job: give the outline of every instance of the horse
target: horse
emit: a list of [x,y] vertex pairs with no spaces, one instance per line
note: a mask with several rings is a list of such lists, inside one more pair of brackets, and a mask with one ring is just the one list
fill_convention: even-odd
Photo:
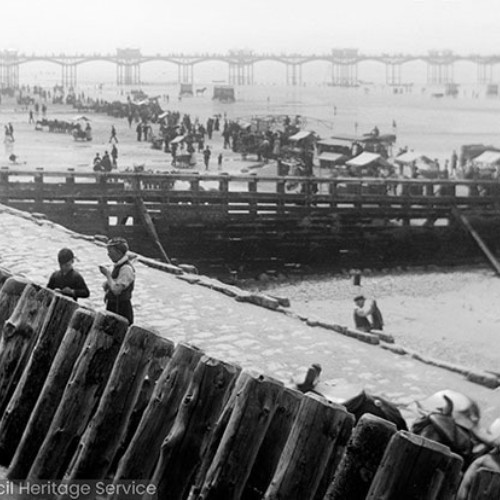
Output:
[[196,89],[196,91],[195,91],[197,96],[199,95],[203,95],[207,89],[206,87],[202,87],[204,88]]
[[455,411],[454,398],[459,404],[465,396],[453,391],[441,391],[427,400],[437,400],[441,397],[445,404],[428,410],[421,403],[417,403],[417,409],[421,416],[412,424],[411,431],[416,434],[448,446],[450,450],[463,458],[463,469],[465,470],[477,456],[475,448],[480,442],[473,431],[479,420],[479,409],[473,401],[469,399],[469,407]]
[[[381,397],[372,395],[363,390],[361,393],[341,403],[346,408],[349,413],[354,414],[356,424],[361,416],[366,413],[370,413],[389,421],[396,425],[397,430],[408,430],[407,425],[397,406]],[[295,383],[295,388],[301,392],[306,393],[308,392],[317,394],[328,399],[319,381],[320,375],[322,370],[321,365],[315,363],[310,366],[303,381]]]

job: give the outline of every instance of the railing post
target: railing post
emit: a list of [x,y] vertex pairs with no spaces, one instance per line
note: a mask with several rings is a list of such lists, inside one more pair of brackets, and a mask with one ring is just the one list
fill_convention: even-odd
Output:
[[35,210],[38,212],[43,212],[43,208],[44,186],[44,168],[36,168],[36,172],[34,177],[35,185]]
[[74,203],[74,199],[75,173],[75,168],[68,168],[68,173],[66,177],[66,182],[68,195],[66,199],[66,206],[69,213],[73,214]]
[[430,182],[425,185],[425,196],[429,196],[430,197],[434,196],[434,184]]
[[252,179],[248,181],[248,191],[250,194],[249,198],[250,200],[249,202],[250,206],[249,210],[251,215],[256,215],[257,211],[257,201],[255,193],[257,193],[257,178],[252,178]]
[[4,203],[8,202],[9,198],[9,189],[10,185],[9,180],[9,167],[1,167],[0,172],[0,203]]
[[220,178],[219,185],[219,190],[221,194],[221,205],[225,207],[227,210],[228,202],[229,184],[229,180],[230,179],[225,176]]

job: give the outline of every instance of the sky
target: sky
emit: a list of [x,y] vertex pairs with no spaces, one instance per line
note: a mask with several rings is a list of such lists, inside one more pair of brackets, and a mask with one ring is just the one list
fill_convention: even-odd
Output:
[[357,48],[363,53],[402,53],[421,54],[431,50],[450,50],[462,54],[476,53],[486,55],[500,53],[500,16],[498,12],[498,0],[214,0],[87,0],[72,2],[65,0],[12,0],[3,4],[0,25],[0,50],[10,49],[29,54],[115,53],[117,48],[139,48],[143,54],[192,53],[225,53],[233,49],[245,49],[260,53],[282,53],[325,54],[336,48]]

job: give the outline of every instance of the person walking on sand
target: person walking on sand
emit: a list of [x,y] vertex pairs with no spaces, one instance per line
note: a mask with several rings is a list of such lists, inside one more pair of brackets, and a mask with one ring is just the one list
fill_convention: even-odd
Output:
[[356,329],[366,332],[370,332],[372,330],[383,330],[383,318],[375,300],[371,300],[366,305],[366,298],[362,295],[357,295],[354,299],[356,306],[354,310],[354,322]]
[[211,152],[209,147],[208,144],[204,150],[203,149],[203,154],[204,162],[206,170],[210,169],[209,168],[209,162],[211,154]]
[[220,170],[222,167],[222,163],[223,157],[222,153],[219,153],[218,158],[218,169]]
[[47,288],[51,289],[66,296],[70,297],[76,301],[80,298],[88,298],[90,294],[89,290],[81,274],[73,268],[74,260],[74,255],[72,250],[68,248],[63,248],[58,253],[58,261],[60,269],[57,271],[53,272],[48,281]]
[[116,128],[113,124],[111,127],[111,134],[110,136],[109,143],[115,143],[115,144],[119,142],[117,136]]
[[99,266],[99,270],[106,278],[103,287],[105,294],[106,310],[125,317],[131,325],[134,319],[133,308],[131,300],[135,284],[135,270],[130,260],[128,253],[129,248],[127,241],[123,238],[117,237],[109,240],[107,246],[108,256],[113,263],[113,267],[111,271],[104,265]]

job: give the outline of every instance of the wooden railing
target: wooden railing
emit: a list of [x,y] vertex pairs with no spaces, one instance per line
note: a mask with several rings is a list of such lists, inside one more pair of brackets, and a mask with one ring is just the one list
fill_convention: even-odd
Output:
[[[343,408],[316,395],[306,395],[284,387],[280,381],[210,357],[192,345],[174,343],[113,314],[79,308],[74,301],[0,270],[0,393],[0,463],[8,469],[7,478],[18,481],[64,480],[68,481],[107,480],[117,485],[126,480],[146,481],[157,490],[144,498],[204,500],[278,500],[318,500],[380,498],[391,500],[410,498],[452,500],[458,487],[462,460],[446,447],[403,431],[397,432],[394,424],[366,414],[353,429],[354,417]],[[493,495],[473,498],[498,498],[498,482],[484,478],[494,488]]]

